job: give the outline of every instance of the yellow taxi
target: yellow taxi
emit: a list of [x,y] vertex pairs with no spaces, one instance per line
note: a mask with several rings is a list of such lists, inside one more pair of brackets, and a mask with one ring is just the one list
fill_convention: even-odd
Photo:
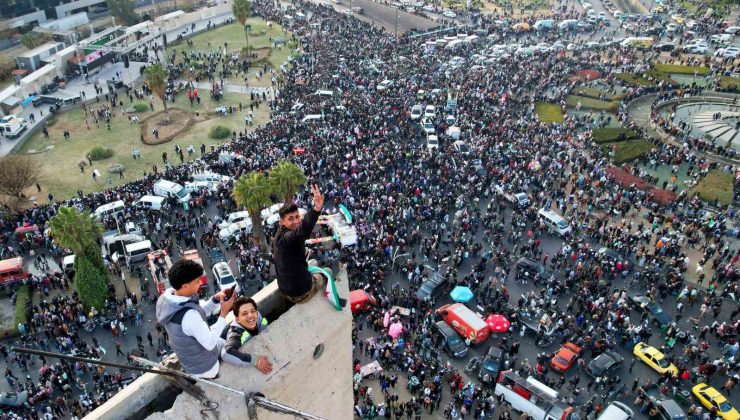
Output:
[[696,398],[700,401],[703,406],[710,410],[716,409],[716,415],[724,420],[736,420],[740,419],[740,413],[729,403],[725,397],[714,388],[706,384],[701,383],[696,385],[692,388],[692,392]]
[[677,376],[678,374],[678,370],[676,366],[668,361],[662,353],[655,348],[644,343],[638,343],[634,346],[633,353],[634,355],[657,372],[663,374],[669,371],[672,375]]
[[674,14],[670,16],[672,20],[674,20],[677,24],[681,25],[684,24],[685,20],[686,19],[682,16],[678,14]]

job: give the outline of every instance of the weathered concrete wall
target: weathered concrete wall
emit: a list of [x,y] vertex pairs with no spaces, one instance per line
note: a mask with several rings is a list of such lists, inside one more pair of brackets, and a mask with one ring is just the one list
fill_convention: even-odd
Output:
[[[349,305],[341,312],[337,312],[323,297],[317,296],[306,303],[294,306],[274,322],[261,334],[249,341],[251,354],[267,355],[273,363],[273,371],[266,376],[252,367],[242,368],[222,363],[219,377],[216,382],[248,392],[261,392],[269,399],[327,419],[349,419],[353,418],[351,328],[352,320]],[[167,387],[169,383],[165,378],[147,373],[85,418],[118,420],[126,418],[149,404],[161,391],[160,386]],[[247,418],[245,401],[235,394],[206,386],[201,386],[210,400],[219,403],[218,418],[222,420]],[[149,416],[150,420],[191,419],[203,419],[201,403],[186,393],[182,393],[177,398],[172,408],[163,413],[155,413]],[[268,312],[269,305],[275,305],[278,298],[276,281],[254,296],[262,312]],[[336,274],[340,280],[337,285],[339,295],[348,299],[349,295],[348,282],[345,269]],[[274,419],[286,419],[291,417],[258,409],[259,420]],[[312,357],[317,344],[323,344],[324,348],[322,355],[317,360]]]

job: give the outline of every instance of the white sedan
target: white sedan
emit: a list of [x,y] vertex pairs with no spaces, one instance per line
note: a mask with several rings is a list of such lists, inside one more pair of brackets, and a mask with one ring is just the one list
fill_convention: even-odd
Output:
[[455,12],[449,11],[445,11],[444,13],[443,11],[443,16],[449,18],[456,18],[457,16]]
[[427,118],[434,118],[436,115],[436,107],[433,105],[427,105],[424,112],[424,117]]
[[423,113],[423,109],[421,105],[414,105],[411,110],[410,115],[410,119],[415,120],[421,118]]
[[218,283],[220,290],[226,290],[236,286],[235,293],[239,292],[240,288],[230,268],[226,262],[219,262],[214,265],[212,269],[213,274]]
[[724,58],[738,58],[740,55],[740,48],[738,47],[729,47],[725,48],[721,48],[715,51],[714,55],[717,56]]
[[247,235],[251,233],[252,229],[252,224],[251,219],[246,219],[241,221],[233,223],[229,225],[225,228],[220,230],[219,237],[222,241],[226,241],[232,239],[240,239],[243,235]]

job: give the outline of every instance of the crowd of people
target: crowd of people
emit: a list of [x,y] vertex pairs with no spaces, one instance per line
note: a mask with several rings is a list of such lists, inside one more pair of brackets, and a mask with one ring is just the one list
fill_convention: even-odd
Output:
[[[654,336],[645,319],[632,318],[627,297],[636,289],[658,302],[701,307],[701,316],[682,320],[677,308],[674,323],[660,333],[677,343],[663,348],[679,368],[679,376],[660,376],[657,387],[680,387],[693,381],[737,382],[737,352],[738,234],[734,209],[709,212],[705,204],[684,192],[668,203],[654,202],[645,190],[615,182],[609,171],[609,157],[590,139],[589,130],[609,118],[603,115],[567,116],[562,124],[540,123],[534,108],[538,100],[562,104],[577,82],[569,76],[586,67],[598,70],[612,87],[620,83],[611,75],[640,66],[643,55],[614,47],[598,53],[544,53],[533,60],[516,56],[485,69],[468,66],[447,71],[439,65],[456,55],[469,59],[479,47],[472,45],[461,51],[440,50],[427,54],[418,46],[425,38],[396,37],[326,6],[301,1],[294,3],[312,20],[290,22],[274,2],[263,0],[252,2],[253,14],[290,28],[301,49],[274,98],[257,98],[270,109],[271,121],[209,150],[202,144],[200,159],[145,174],[143,178],[117,187],[2,216],[2,230],[7,233],[24,224],[44,225],[64,204],[88,210],[119,199],[125,201],[125,212],[102,220],[108,230],[134,221],[157,247],[177,256],[183,249],[221,246],[237,254],[240,281],[271,282],[269,261],[246,236],[229,243],[219,243],[217,223],[237,207],[227,181],[216,191],[196,191],[187,211],[169,199],[160,213],[132,206],[160,177],[181,184],[205,169],[236,178],[252,170],[267,170],[286,157],[302,166],[311,183],[320,184],[330,208],[342,203],[352,211],[359,238],[355,248],[315,251],[327,264],[346,263],[352,289],[363,288],[378,299],[379,305],[356,317],[353,333],[355,414],[360,418],[420,418],[437,410],[451,420],[471,414],[474,419],[511,416],[494,394],[492,384],[475,380],[446,362],[439,350],[440,337],[431,331],[438,302],[416,298],[418,286],[437,270],[447,278],[449,290],[458,285],[470,286],[482,308],[507,315],[517,329],[523,313],[551,313],[559,338],[571,339],[593,356],[609,348],[627,349]],[[100,346],[79,330],[91,319],[119,320],[133,326],[138,307],[153,302],[144,270],[133,269],[143,288],[122,299],[111,293],[108,306],[86,314],[62,272],[29,278],[32,293],[61,287],[60,297],[28,307],[29,322],[20,328],[29,345],[100,357]],[[4,417],[45,418],[46,411],[84,413],[86,399],[71,400],[66,388],[76,386],[73,363],[41,361],[49,386],[7,379],[14,390],[38,394],[41,387],[50,397],[7,413]],[[445,109],[448,97],[456,97],[455,121],[471,151],[469,157],[454,150],[451,140],[442,134],[441,148],[427,149],[423,133],[409,115],[417,100]],[[700,174],[713,167],[738,176],[738,167],[713,161],[694,147],[679,148],[656,142],[646,161],[657,166],[688,162]],[[510,295],[509,270],[521,255],[535,259],[554,272],[520,297]],[[62,250],[50,241],[15,240],[10,233],[2,243],[4,254],[62,261]],[[518,360],[521,338],[507,333],[495,343],[510,355],[510,368],[552,383],[545,360]],[[215,82],[244,65],[227,53],[184,53],[185,61],[213,58],[222,65],[200,67],[204,78]],[[536,215],[539,209],[554,209],[569,221],[572,232],[553,253],[545,251],[544,243],[558,240]],[[380,390],[375,396],[359,368],[372,359],[381,363]],[[391,337],[384,319],[394,305],[410,309],[409,316],[392,315],[405,329],[400,339]],[[626,101],[650,92],[671,96],[674,87],[662,85],[655,89],[627,88]],[[121,377],[96,371],[96,391],[122,382]],[[8,354],[5,361],[23,370],[38,357]],[[117,99],[112,95],[110,108],[90,109],[97,123],[116,110]],[[529,201],[525,207],[511,206],[504,196],[525,191]],[[608,261],[596,252],[603,245],[620,253],[625,261]],[[585,392],[577,381],[563,394],[577,402]],[[501,43],[516,35],[504,34],[486,19],[482,22]],[[584,413],[593,416],[604,408],[593,400],[583,404]],[[438,133],[445,133],[450,124],[439,114],[434,125]],[[307,207],[311,197],[307,189],[298,193],[296,203]],[[157,355],[169,348],[159,328]],[[108,395],[104,391],[88,399],[93,408]],[[688,281],[687,270],[703,271],[696,282]],[[626,396],[624,384],[602,384]],[[147,96],[146,87],[129,91],[129,96]],[[393,83],[383,92],[375,88],[385,78]],[[640,179],[649,176],[634,167],[627,169]],[[613,281],[628,281],[629,288],[614,288]],[[322,114],[322,119],[302,121],[307,114]],[[624,108],[614,117],[629,123]],[[332,90],[331,96],[315,94],[318,90]],[[126,269],[111,262],[111,271]],[[221,160],[224,153],[240,158]]]

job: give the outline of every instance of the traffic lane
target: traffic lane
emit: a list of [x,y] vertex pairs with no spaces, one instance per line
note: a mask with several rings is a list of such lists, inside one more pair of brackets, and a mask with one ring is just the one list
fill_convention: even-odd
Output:
[[338,4],[347,8],[362,7],[364,12],[361,14],[354,13],[355,17],[370,22],[379,21],[389,32],[394,33],[397,23],[398,33],[404,33],[414,29],[419,29],[424,30],[433,28],[438,26],[438,24],[429,19],[408,13],[404,11],[369,0],[340,0]]

